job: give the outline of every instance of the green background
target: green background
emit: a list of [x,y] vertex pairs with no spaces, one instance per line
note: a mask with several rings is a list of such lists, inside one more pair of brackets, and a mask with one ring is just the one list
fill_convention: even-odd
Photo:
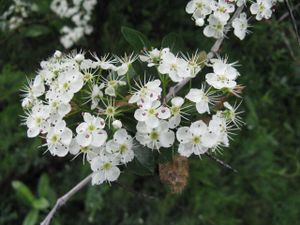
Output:
[[[287,11],[283,3],[276,10],[272,20],[256,22],[252,19],[251,33],[241,42],[230,33],[222,49],[222,55],[226,54],[231,61],[239,60],[240,83],[246,86],[242,107],[246,124],[234,139],[230,147],[217,156],[237,169],[238,173],[231,172],[208,158],[189,158],[190,172],[187,186],[181,194],[171,194],[168,188],[160,182],[158,174],[142,177],[127,171],[121,177],[120,184],[89,186],[79,193],[56,214],[52,224],[80,224],[133,225],[141,224],[152,225],[196,225],[200,224],[229,225],[264,225],[268,224],[291,225],[300,224],[300,111],[300,51],[289,17],[279,23],[279,18]],[[41,221],[57,198],[67,191],[91,171],[87,164],[83,166],[81,160],[70,161],[69,157],[56,159],[37,147],[42,144],[40,139],[26,139],[26,128],[21,125],[20,89],[26,81],[26,76],[32,77],[37,69],[41,60],[46,58],[57,49],[63,50],[58,40],[61,23],[47,10],[48,0],[36,0],[42,11],[36,14],[23,26],[13,32],[0,32],[0,220],[0,224],[32,224],[36,221]],[[201,29],[194,26],[193,22],[185,12],[186,1],[176,0],[138,0],[102,0],[95,9],[93,19],[94,33],[83,40],[75,47],[97,52],[101,54],[109,52],[119,54],[133,50],[123,37],[121,31],[121,26],[127,26],[143,32],[150,40],[153,46],[159,47],[164,36],[173,31],[178,37],[178,46],[184,52],[209,49],[213,42],[204,37]],[[0,1],[0,14],[6,9],[10,1]],[[293,12],[300,26],[300,10]],[[23,183],[13,182],[17,180]]]

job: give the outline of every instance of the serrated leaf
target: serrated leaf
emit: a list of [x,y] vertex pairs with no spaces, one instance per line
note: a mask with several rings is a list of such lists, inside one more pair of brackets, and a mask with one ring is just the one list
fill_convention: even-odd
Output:
[[48,34],[52,31],[46,26],[40,25],[31,25],[33,26],[29,26],[24,32],[24,36],[33,38]]
[[38,193],[40,197],[47,197],[49,190],[49,177],[45,174],[43,174],[40,178],[38,184]]
[[32,205],[35,199],[34,195],[32,193],[28,187],[23,183],[19,181],[13,181],[12,184],[13,188],[16,190],[17,194],[20,198],[22,200],[26,203],[30,205]]
[[33,201],[33,207],[38,210],[43,210],[48,208],[49,206],[50,205],[48,200],[44,198],[40,198]]
[[25,218],[23,222],[23,225],[33,225],[37,224],[38,217],[39,213],[38,210],[36,210],[34,209],[30,211]]
[[146,37],[145,35],[138,31],[131,28],[130,28],[123,26],[121,29],[121,31],[126,41],[137,51],[139,51],[145,48],[150,48],[151,46],[150,42]]

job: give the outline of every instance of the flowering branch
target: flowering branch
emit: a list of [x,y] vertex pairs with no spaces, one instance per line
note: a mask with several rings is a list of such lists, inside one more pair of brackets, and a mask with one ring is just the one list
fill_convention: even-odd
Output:
[[56,203],[52,209],[48,214],[45,219],[41,222],[41,225],[49,225],[54,215],[60,207],[64,205],[69,199],[84,187],[91,181],[92,175],[93,174],[90,174],[76,185],[69,191],[61,197],[59,198],[58,199]]
[[[226,34],[229,30],[231,26],[233,20],[238,17],[242,12],[244,8],[244,5],[242,5],[242,6],[238,8],[230,20],[226,27],[225,31],[224,36],[215,41],[215,42],[207,56],[207,60],[208,60],[212,59],[214,55],[218,52],[224,40]],[[165,98],[165,102],[167,102],[188,83],[191,78],[186,78],[169,89],[169,91]]]

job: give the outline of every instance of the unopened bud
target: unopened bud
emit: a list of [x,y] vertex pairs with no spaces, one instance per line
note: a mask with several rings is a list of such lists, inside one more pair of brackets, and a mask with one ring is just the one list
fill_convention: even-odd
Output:
[[115,129],[119,129],[122,128],[122,122],[120,120],[117,120],[113,121],[112,125]]

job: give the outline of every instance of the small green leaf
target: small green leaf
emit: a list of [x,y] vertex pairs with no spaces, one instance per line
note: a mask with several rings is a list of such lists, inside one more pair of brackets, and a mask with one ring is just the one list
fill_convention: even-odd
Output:
[[24,34],[26,37],[30,37],[33,38],[48,34],[52,31],[46,26],[40,25],[33,25],[29,26],[24,32]]
[[150,42],[146,37],[145,35],[138,31],[131,28],[126,27],[122,26],[121,31],[126,41],[137,51],[139,51],[145,48],[150,48],[151,46]]
[[135,143],[135,145],[133,149],[135,154],[135,158],[136,160],[134,161],[132,166],[135,168],[134,172],[139,175],[151,175],[154,173],[155,165],[155,161],[153,155],[152,150],[145,147],[137,143]]
[[13,188],[16,190],[17,194],[20,198],[22,200],[26,203],[30,205],[32,205],[35,199],[34,195],[32,193],[28,187],[23,183],[19,181],[13,181],[12,184]]
[[38,210],[36,210],[34,209],[30,211],[25,218],[23,222],[23,225],[33,225],[37,224],[38,217],[39,213]]
[[40,177],[38,185],[38,193],[40,197],[47,197],[49,190],[49,179],[47,175],[45,174],[44,174]]
[[163,48],[171,48],[169,49],[173,52],[178,52],[180,48],[182,51],[183,43],[182,38],[177,34],[173,32],[171,33],[170,33],[164,37],[161,44]]
[[43,198],[40,198],[33,201],[33,207],[38,210],[43,210],[48,208],[49,207],[49,203],[47,199]]

